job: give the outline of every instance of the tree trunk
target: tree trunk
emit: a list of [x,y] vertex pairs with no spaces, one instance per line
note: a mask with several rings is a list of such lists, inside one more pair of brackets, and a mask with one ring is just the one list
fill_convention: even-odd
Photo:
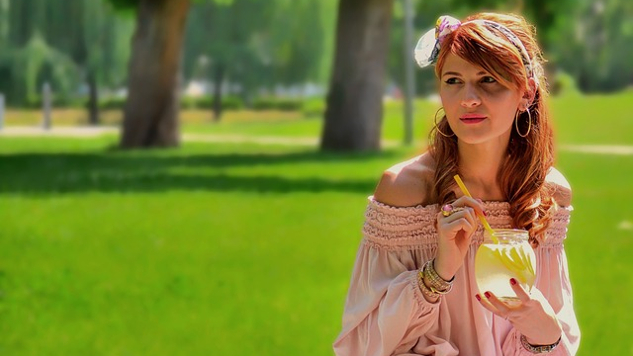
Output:
[[222,86],[224,74],[224,66],[219,62],[215,67],[213,82],[214,82],[213,106],[214,122],[219,122],[221,118],[222,112]]
[[327,101],[324,127],[321,140],[321,148],[325,150],[348,151],[361,151],[376,150],[380,148],[380,135],[383,109],[382,102],[389,38],[390,23],[392,16],[393,0],[340,0],[339,4],[334,65]]
[[178,121],[179,101],[179,74],[182,45],[186,19],[191,0],[140,0],[137,12],[137,26],[132,42],[132,53],[129,66],[128,96],[124,111],[123,133],[121,140],[121,148],[178,146],[179,142],[179,125]]
[[93,69],[88,69],[87,79],[89,90],[89,99],[88,103],[89,117],[89,124],[93,126],[99,125],[99,120],[98,97],[98,91],[95,73]]

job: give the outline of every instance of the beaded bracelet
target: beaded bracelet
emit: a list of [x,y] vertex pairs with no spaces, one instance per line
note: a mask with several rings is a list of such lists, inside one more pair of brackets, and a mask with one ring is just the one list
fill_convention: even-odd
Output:
[[535,354],[548,353],[552,351],[557,347],[560,342],[561,338],[558,339],[555,343],[548,345],[533,345],[529,343],[524,335],[521,335],[520,339],[521,341],[522,346],[528,351]]
[[454,280],[454,276],[449,282],[440,277],[435,270],[434,265],[434,259],[427,261],[422,270],[424,274],[429,281],[430,285],[429,288],[434,292],[440,294],[446,294],[451,291],[452,287],[452,283]]

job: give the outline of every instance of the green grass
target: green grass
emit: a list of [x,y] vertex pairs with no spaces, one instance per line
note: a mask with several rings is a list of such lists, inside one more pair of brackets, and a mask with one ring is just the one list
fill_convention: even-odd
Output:
[[609,95],[574,96],[551,99],[551,111],[558,141],[567,144],[609,144],[618,145],[633,144],[633,122],[629,106],[633,99],[633,89],[621,93]]
[[181,150],[120,153],[103,149],[109,142],[48,139],[3,139],[0,143],[1,158],[0,207],[3,237],[0,241],[0,333],[0,353],[23,355],[149,355],[242,354],[279,354],[280,349],[295,354],[327,355],[340,323],[341,308],[361,222],[365,194],[371,191],[382,168],[399,157],[394,151],[376,155],[322,155],[309,150],[220,145],[188,145]]
[[[331,344],[340,329],[342,308],[359,239],[366,196],[371,193],[383,169],[416,153],[416,149],[392,149],[381,153],[336,155],[315,152],[312,148],[234,144],[186,144],[181,149],[125,152],[108,149],[117,139],[111,136],[93,140],[0,137],[0,355],[215,355],[240,354],[275,355],[331,355]],[[629,304],[633,299],[631,249],[633,234],[633,185],[633,157],[560,152],[558,165],[574,187],[574,210],[566,246],[583,340],[579,355],[633,355],[631,344],[626,342],[630,332]],[[560,139],[568,143],[632,144],[631,124],[621,117],[631,93],[608,97],[554,99],[553,105]],[[269,128],[271,134],[291,133],[310,136],[303,125],[313,121],[285,120],[285,131]],[[387,111],[386,132],[394,136],[399,128],[396,113]],[[248,132],[249,121],[231,124],[234,132]],[[595,118],[604,109],[608,114]]]

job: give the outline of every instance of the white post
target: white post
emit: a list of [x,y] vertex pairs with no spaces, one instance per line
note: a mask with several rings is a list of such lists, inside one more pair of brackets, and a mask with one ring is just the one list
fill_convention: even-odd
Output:
[[413,63],[413,48],[414,44],[413,39],[414,26],[413,25],[414,9],[412,4],[412,0],[403,0],[404,20],[404,62],[405,74],[404,79],[405,83],[404,98],[404,141],[405,145],[411,145],[413,142],[413,124],[414,106],[413,102],[415,97],[415,75]]
[[43,129],[48,130],[51,128],[51,120],[52,100],[51,89],[49,83],[45,82],[43,86],[43,91],[42,96],[43,100],[42,105],[43,103]]
[[1,92],[0,95],[0,130],[4,129],[3,128],[4,121],[5,107],[5,99],[3,94]]

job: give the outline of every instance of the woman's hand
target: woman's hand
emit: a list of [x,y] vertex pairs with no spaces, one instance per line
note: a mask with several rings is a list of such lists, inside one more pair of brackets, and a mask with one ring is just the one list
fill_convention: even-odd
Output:
[[562,328],[550,304],[538,289],[534,288],[532,293],[528,294],[513,278],[510,281],[511,286],[519,300],[518,304],[511,305],[500,300],[492,292],[485,292],[484,297],[476,295],[482,306],[497,315],[504,318],[513,324],[518,331],[525,336],[528,342],[533,345],[549,345],[554,343],[562,336]]
[[435,260],[434,267],[439,276],[446,280],[450,280],[462,265],[470,244],[472,235],[477,229],[479,222],[477,213],[484,214],[483,205],[481,201],[465,196],[464,195],[448,206],[443,207],[442,209],[448,208],[454,211],[445,217],[441,210],[437,216],[437,227],[439,238],[437,255]]

